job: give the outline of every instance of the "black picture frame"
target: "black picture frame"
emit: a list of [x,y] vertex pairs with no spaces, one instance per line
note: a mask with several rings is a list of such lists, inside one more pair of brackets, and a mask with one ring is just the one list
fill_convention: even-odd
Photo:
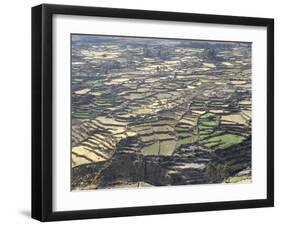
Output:
[[[98,218],[130,216],[141,215],[204,211],[267,207],[274,206],[274,20],[266,18],[240,17],[234,16],[209,15],[169,12],[136,10],[126,9],[72,6],[43,4],[32,8],[32,218],[43,221],[71,220],[75,219]],[[118,18],[139,19],[204,23],[231,25],[236,25],[259,26],[267,28],[267,199],[231,201],[188,204],[177,204],[154,206],[84,210],[79,210],[56,212],[52,210],[53,195],[52,190],[52,113],[53,107],[52,80],[52,19],[54,14],[106,17]]]

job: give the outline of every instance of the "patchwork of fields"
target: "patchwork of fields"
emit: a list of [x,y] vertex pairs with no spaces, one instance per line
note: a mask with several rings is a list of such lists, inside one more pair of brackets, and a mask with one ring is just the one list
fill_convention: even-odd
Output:
[[251,182],[251,44],[247,43],[135,38],[81,35],[72,35],[72,174],[72,189],[76,190],[117,187],[135,187],[185,184],[228,183]]

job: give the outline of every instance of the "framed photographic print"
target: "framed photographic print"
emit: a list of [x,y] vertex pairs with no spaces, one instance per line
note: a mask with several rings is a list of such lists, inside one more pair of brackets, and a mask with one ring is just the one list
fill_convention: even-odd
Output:
[[32,8],[32,217],[41,221],[48,221],[171,213],[274,206],[274,23],[273,19],[152,11],[43,4]]

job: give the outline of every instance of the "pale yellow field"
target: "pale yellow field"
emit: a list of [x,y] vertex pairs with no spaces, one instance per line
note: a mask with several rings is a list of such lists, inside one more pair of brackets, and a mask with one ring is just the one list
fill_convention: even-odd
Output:
[[224,113],[224,110],[211,110],[208,112],[216,114]]
[[129,79],[127,78],[121,78],[117,79],[113,79],[109,82],[105,82],[105,85],[110,85],[119,84],[129,81]]
[[83,89],[75,92],[75,94],[80,95],[82,95],[87,93],[92,89],[87,88],[85,89]]
[[188,85],[187,88],[190,89],[195,89],[197,87],[195,86]]
[[228,62],[222,62],[223,65],[228,66],[233,66],[233,64]]
[[215,64],[211,63],[204,63],[202,64],[206,67],[215,68],[217,66]]
[[234,85],[240,85],[247,84],[247,81],[235,80],[237,81],[231,81],[230,83]]
[[[73,160],[72,166],[74,166],[91,163],[92,162],[97,162],[107,160],[98,155],[93,152],[90,151],[83,146],[72,147],[72,152],[78,154],[79,156],[72,154],[72,162]],[[82,158],[85,157],[87,158]],[[80,156],[82,157],[79,157]]]
[[230,115],[223,115],[221,118],[222,121],[227,121],[240,124],[245,125],[247,125],[247,121],[240,115],[242,114],[232,114]]

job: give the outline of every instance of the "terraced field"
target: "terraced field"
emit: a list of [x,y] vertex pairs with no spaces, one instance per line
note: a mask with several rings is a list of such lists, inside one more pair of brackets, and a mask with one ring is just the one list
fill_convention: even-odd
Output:
[[196,184],[250,182],[251,178],[251,43],[137,38],[85,35],[72,35],[72,181],[72,190],[82,190],[119,187],[133,187]]

